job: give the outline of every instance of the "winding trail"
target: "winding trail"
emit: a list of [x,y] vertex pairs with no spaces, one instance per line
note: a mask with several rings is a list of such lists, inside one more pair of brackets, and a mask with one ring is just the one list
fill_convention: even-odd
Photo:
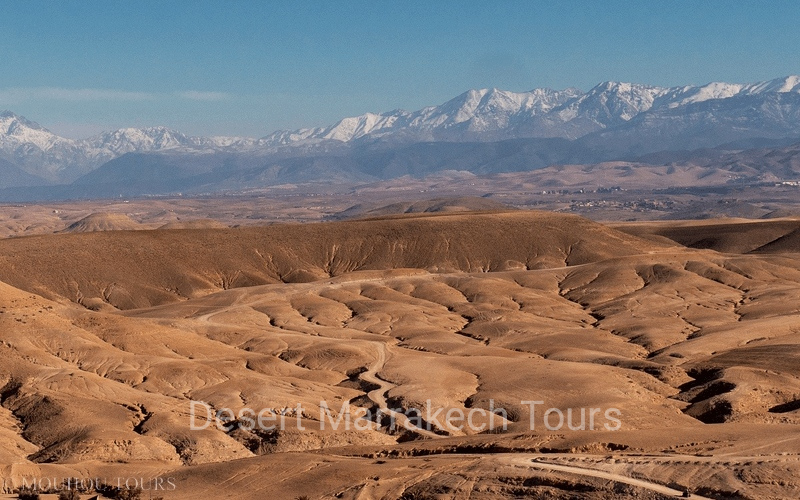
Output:
[[[610,481],[616,483],[620,483],[647,490],[672,498],[687,498],[695,500],[714,500],[697,494],[690,494],[684,497],[684,491],[675,489],[661,484],[620,474],[580,466],[555,464],[546,460],[553,459],[549,454],[527,453],[491,453],[481,454],[467,453],[465,454],[455,454],[437,455],[442,457],[467,459],[488,460],[495,464],[500,464],[513,467],[557,472]],[[386,481],[380,481],[385,493],[390,490],[403,492],[411,484],[415,484],[430,477],[432,473],[429,469],[417,476],[412,478],[409,484],[409,478],[401,477]],[[360,499],[377,498],[374,494],[378,487],[378,483],[367,482],[356,498]],[[574,459],[585,458],[589,459],[597,457],[586,455],[569,455]],[[470,498],[469,493],[462,490],[460,495],[452,498]],[[338,456],[339,458],[349,460],[356,460],[359,458],[348,456]],[[681,457],[653,457],[654,458],[681,459]],[[401,462],[404,458],[395,458]],[[467,484],[470,480],[465,480],[463,484]]]
[[367,371],[360,374],[359,378],[363,381],[380,386],[378,388],[371,391],[366,395],[379,407],[381,412],[394,418],[397,425],[403,428],[429,438],[437,439],[446,437],[418,427],[404,414],[388,408],[387,402],[385,396],[395,385],[378,377],[377,373],[384,368],[388,356],[387,353],[388,349],[387,344],[379,342],[374,342],[378,347],[378,358],[372,364]]
[[[388,351],[389,346],[386,342],[374,341],[377,353],[377,358],[370,366],[367,371],[361,373],[359,377],[362,381],[379,386],[367,394],[368,398],[376,404],[382,414],[387,415],[393,418],[397,427],[402,428],[428,438],[439,439],[449,435],[441,435],[416,426],[406,415],[389,408],[385,396],[389,391],[397,386],[377,376],[377,373],[383,369],[390,355]],[[246,309],[263,300],[259,298],[251,301],[219,308],[212,311],[192,318],[197,321],[207,324],[237,328],[235,324],[211,320],[216,316],[233,311],[237,309]],[[345,282],[325,285],[329,287],[340,287],[344,284],[353,282]],[[377,281],[380,279],[365,279],[358,282]],[[305,286],[311,288],[314,284]]]
[[593,469],[570,465],[571,466],[550,463],[541,460],[543,457],[539,455],[532,456],[528,454],[517,455],[513,454],[499,454],[494,456],[502,462],[512,465],[574,474],[608,480],[650,490],[665,495],[680,498],[689,498],[697,500],[712,500],[709,498],[694,494],[687,497],[683,497],[683,492],[660,484],[638,479],[623,475]]

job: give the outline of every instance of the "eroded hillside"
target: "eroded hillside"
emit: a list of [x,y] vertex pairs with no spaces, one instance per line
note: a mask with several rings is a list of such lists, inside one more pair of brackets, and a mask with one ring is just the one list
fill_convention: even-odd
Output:
[[[537,213],[498,213],[386,219],[355,222],[220,230],[129,231],[13,239],[0,242],[4,286],[0,290],[0,464],[7,465],[4,476],[132,473],[175,478],[177,487],[167,498],[190,498],[223,483],[230,499],[307,494],[313,498],[516,498],[654,498],[689,487],[707,497],[794,498],[800,493],[798,457],[800,446],[800,364],[800,257],[792,253],[739,255],[640,239],[576,217]],[[390,428],[390,419],[377,419],[369,430],[326,427],[321,400],[337,418],[346,403],[373,412],[380,409],[401,422],[412,407],[476,414],[477,429],[437,418],[420,427]],[[213,410],[271,409],[287,418],[281,430],[248,429],[244,424],[192,430],[191,401],[202,402]],[[549,428],[542,408],[562,408],[571,425]],[[594,428],[579,425],[580,409],[600,409]],[[618,410],[619,429],[605,413]],[[543,401],[536,409],[524,401]]]

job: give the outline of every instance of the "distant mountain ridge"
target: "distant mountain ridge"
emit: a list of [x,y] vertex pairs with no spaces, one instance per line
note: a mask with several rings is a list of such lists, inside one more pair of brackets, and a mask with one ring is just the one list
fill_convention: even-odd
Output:
[[393,133],[412,137],[417,141],[451,141],[458,142],[500,140],[516,138],[546,138],[550,137],[577,139],[593,132],[622,124],[645,112],[662,112],[701,102],[747,96],[765,96],[769,94],[800,94],[800,75],[751,84],[710,83],[706,85],[667,88],[628,83],[604,82],[585,93],[573,88],[560,91],[541,89],[518,93],[494,89],[470,90],[439,106],[428,107],[414,112],[398,110],[378,115],[369,113],[356,117],[346,118],[329,127],[280,131],[265,137],[263,141],[272,145],[279,143],[286,144],[312,139],[320,140],[327,139],[347,142],[367,136],[378,137]]
[[[344,118],[331,126],[274,132],[262,138],[220,137],[191,137],[166,127],[124,128],[77,141],[60,137],[34,122],[8,111],[0,113],[0,187],[70,184],[77,180],[81,185],[92,184],[95,170],[104,185],[113,184],[119,175],[101,174],[100,167],[125,155],[168,155],[170,164],[181,165],[184,179],[198,176],[233,189],[243,181],[230,181],[229,172],[247,180],[246,185],[317,178],[323,182],[355,175],[354,180],[427,173],[442,168],[454,168],[453,159],[462,158],[465,151],[480,150],[478,165],[468,157],[464,170],[487,172],[538,168],[558,162],[579,163],[631,158],[660,151],[708,148],[738,141],[780,140],[800,136],[800,75],[751,84],[711,83],[703,86],[663,87],[606,81],[585,92],[572,88],[563,90],[537,89],[524,93],[492,89],[470,90],[442,104],[411,112],[402,110]],[[429,148],[414,146],[421,143],[466,144],[462,147],[437,146],[449,160],[439,161]],[[162,161],[150,159],[150,174],[159,177]],[[132,158],[122,164],[114,163],[113,173],[139,160]],[[502,145],[481,148],[475,144],[496,142]],[[202,164],[199,171],[192,170],[192,163]],[[124,175],[136,175],[135,169]],[[514,140],[528,140],[515,145]],[[168,189],[178,189],[174,182]]]
[[[45,182],[56,183],[70,182],[80,176],[93,170],[104,163],[127,153],[185,149],[192,150],[207,148],[225,147],[225,140],[218,138],[193,138],[165,127],[129,128],[99,134],[90,138],[79,140],[67,139],[54,134],[40,125],[10,111],[0,112],[0,159],[5,159],[32,175],[39,177]],[[247,141],[236,138],[242,142]]]

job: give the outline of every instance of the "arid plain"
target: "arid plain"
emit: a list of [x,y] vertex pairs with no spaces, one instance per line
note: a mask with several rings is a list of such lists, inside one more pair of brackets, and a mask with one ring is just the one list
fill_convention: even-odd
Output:
[[[798,498],[800,494],[800,218],[600,223],[565,213],[502,209],[486,201],[436,202],[410,211],[409,204],[338,222],[266,224],[271,211],[284,219],[321,220],[289,199],[238,217],[234,198],[224,211],[202,211],[189,200],[140,202],[134,211],[89,204],[3,208],[5,239],[0,240],[0,468],[5,493],[31,479],[100,478],[111,484],[124,477],[155,498],[272,498],[670,498],[690,490],[695,498]],[[286,420],[279,429],[248,428],[247,419],[204,421],[223,408],[238,416],[243,409],[267,410]],[[368,425],[345,426],[347,403],[353,413],[383,414]],[[417,426],[410,409],[435,412]],[[472,425],[443,415],[473,415]]]

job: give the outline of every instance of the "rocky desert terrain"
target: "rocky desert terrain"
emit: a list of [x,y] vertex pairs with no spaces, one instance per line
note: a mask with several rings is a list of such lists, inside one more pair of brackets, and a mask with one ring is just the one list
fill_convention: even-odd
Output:
[[[599,223],[571,214],[480,206],[478,213],[407,204],[394,211],[358,211],[359,219],[331,222],[239,225],[213,213],[194,223],[188,200],[147,219],[71,212],[67,221],[52,207],[40,207],[43,227],[7,222],[0,249],[0,475],[6,495],[25,482],[56,483],[66,478],[139,486],[150,498],[462,498],[671,498],[689,491],[693,498],[791,499],[800,497],[800,220],[791,218]],[[249,425],[247,409],[266,414],[274,426]],[[13,221],[13,207],[4,207],[4,221]]]

